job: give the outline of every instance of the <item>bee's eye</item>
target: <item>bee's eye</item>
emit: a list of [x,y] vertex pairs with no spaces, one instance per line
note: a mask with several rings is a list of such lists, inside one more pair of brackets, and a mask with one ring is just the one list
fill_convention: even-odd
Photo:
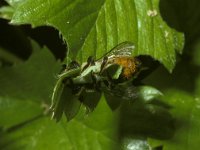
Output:
[[138,59],[136,59],[135,63],[137,67],[140,67],[142,64],[140,60]]
[[69,69],[72,69],[80,67],[80,64],[78,62],[74,61],[73,61],[69,64],[68,68],[69,66]]

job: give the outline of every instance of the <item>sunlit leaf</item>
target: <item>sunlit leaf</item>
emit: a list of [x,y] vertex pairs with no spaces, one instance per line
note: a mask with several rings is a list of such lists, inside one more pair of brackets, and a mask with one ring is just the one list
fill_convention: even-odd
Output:
[[6,19],[11,20],[12,16],[13,16],[14,10],[12,7],[8,6],[3,6],[5,7],[1,7],[0,10],[0,17]]
[[[119,43],[126,41],[133,42],[136,46],[136,50],[134,51],[134,55],[144,54],[149,55],[158,60],[165,65],[167,69],[171,71],[175,65],[176,60],[175,57],[177,52],[181,53],[183,45],[183,35],[172,29],[164,22],[160,15],[159,6],[159,0],[142,1],[138,0],[122,0],[118,1],[110,0],[96,0],[90,1],[86,0],[82,1],[78,0],[75,1],[71,0],[64,0],[66,1],[58,0],[47,1],[41,0],[28,0],[26,1],[19,1],[17,5],[15,5],[16,9],[11,21],[12,24],[31,24],[33,27],[45,25],[54,27],[59,31],[60,31],[65,41],[67,42],[71,58],[82,62],[86,61],[88,56],[94,56],[98,58],[104,55],[108,51]],[[11,5],[15,3],[15,0],[9,1]]]

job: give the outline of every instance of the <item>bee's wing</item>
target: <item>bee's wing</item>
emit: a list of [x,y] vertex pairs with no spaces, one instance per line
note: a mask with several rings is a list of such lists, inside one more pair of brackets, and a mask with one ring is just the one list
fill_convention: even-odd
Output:
[[116,86],[113,88],[104,88],[103,90],[105,93],[111,95],[109,96],[117,97],[121,99],[128,100],[134,100],[139,97],[139,93],[137,87],[133,86],[123,87],[125,86]]
[[119,44],[106,53],[105,55],[98,59],[99,60],[106,56],[109,58],[113,57],[114,56],[131,56],[133,50],[135,49],[135,45],[133,43],[126,41],[127,42],[123,42]]
[[125,42],[118,44],[118,45],[109,51],[106,55],[108,57],[113,56],[111,55],[118,56],[131,56],[132,52],[133,51],[135,47],[133,43],[129,42]]
[[134,102],[139,96],[138,90],[135,86],[131,86],[133,85],[127,87],[118,85],[115,85],[115,87],[110,88],[106,86],[104,86],[102,90],[104,93],[105,98],[107,103],[110,107],[112,110],[116,110],[120,105],[123,101],[123,100],[131,102]]

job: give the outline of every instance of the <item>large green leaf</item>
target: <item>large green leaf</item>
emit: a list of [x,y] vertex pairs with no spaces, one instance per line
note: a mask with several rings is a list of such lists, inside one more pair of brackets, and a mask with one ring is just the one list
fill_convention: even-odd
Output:
[[[20,149],[45,149],[48,144],[48,149],[96,149],[106,149],[106,150],[131,147],[129,143],[126,146],[127,140],[122,140],[128,136],[134,136],[134,133],[140,134],[146,137],[149,135],[153,136],[155,131],[168,131],[170,117],[166,110],[150,103],[150,99],[156,96],[160,96],[160,92],[153,88],[147,87],[141,88],[141,93],[147,97],[141,95],[147,103],[147,105],[143,102],[126,101],[121,109],[113,111],[109,108],[103,96],[93,113],[86,114],[86,110],[82,106],[77,116],[69,122],[63,117],[59,123],[55,123],[55,121],[50,120],[50,116],[45,116],[45,110],[42,106],[48,107],[48,102],[53,89],[51,88],[54,80],[55,80],[53,72],[59,68],[59,66],[46,48],[42,50],[36,43],[32,42],[34,52],[27,62],[22,63],[15,66],[1,68],[1,82],[0,86],[3,90],[1,91],[0,120],[0,126],[3,129],[0,134],[0,148],[5,150]],[[162,117],[167,120],[163,122],[164,126],[160,130],[155,129]],[[42,79],[46,77],[48,84],[43,80],[38,80],[37,74]],[[40,66],[35,64],[43,64],[44,58],[46,63],[50,66],[42,65]],[[148,126],[141,126],[145,123],[150,125]],[[143,93],[147,91],[143,89],[149,89],[149,92]],[[131,135],[126,135],[128,130]],[[144,147],[147,147],[146,142],[144,142]],[[141,115],[145,118],[141,121]],[[140,142],[137,138],[135,143]],[[158,134],[157,136],[162,136],[162,134]]]
[[177,90],[170,90],[166,95],[166,101],[167,101],[173,106],[172,111],[174,117],[176,118],[175,125],[176,130],[174,135],[172,139],[165,141],[159,141],[151,140],[154,146],[155,145],[163,145],[163,150],[190,150],[190,149],[194,150],[198,150],[199,148],[199,137],[200,131],[199,133],[200,125],[199,117],[200,115],[200,110],[199,106],[200,104],[199,97],[195,98],[188,94],[188,93]]
[[[20,63],[10,68],[9,67],[0,69],[0,85],[1,89],[0,91],[0,95],[5,96],[9,95],[10,96],[17,98],[22,98],[40,101],[40,102],[44,101],[49,102],[50,100],[51,92],[49,92],[53,90],[54,83],[56,79],[56,73],[59,71],[60,67],[60,63],[57,63],[54,57],[51,53],[48,52],[47,48],[45,48],[41,49],[36,43],[32,42],[33,46],[33,51],[38,51],[38,52],[33,53],[29,60],[24,63]],[[42,91],[39,95],[38,93],[42,88]]]
[[135,42],[136,48],[133,55],[138,55],[142,54],[149,55],[158,60],[162,63],[171,71],[175,65],[176,60],[175,57],[176,50],[181,53],[183,45],[183,35],[168,27],[166,23],[161,18],[159,10],[159,0],[150,0],[146,1],[134,0],[121,0],[117,1],[113,0],[95,0],[91,1],[87,0],[64,0],[54,0],[50,1],[42,0],[35,0],[17,1],[17,5],[15,0],[6,0],[15,7],[15,11],[11,21],[12,24],[31,24],[33,27],[45,25],[54,27],[60,31],[68,45],[69,51],[69,56],[73,59],[79,60],[81,62],[85,61],[89,55],[98,58],[117,44],[126,41]]
[[[113,125],[116,124],[116,118],[114,114],[109,109],[106,105],[105,100],[102,99],[100,104],[93,114],[87,116],[83,116],[82,113],[77,118],[72,120],[68,123],[63,119],[60,123],[56,123],[48,118],[46,117],[41,117],[31,121],[30,122],[9,130],[0,135],[0,148],[6,150],[20,149],[29,150],[43,150],[47,148],[50,150],[61,149],[65,150],[72,149],[88,150],[89,149],[102,149],[107,150],[116,149],[120,146],[117,142],[117,137],[115,134],[117,130]],[[96,123],[98,120],[98,126]],[[104,110],[104,112],[101,111]]]
[[57,149],[108,149],[106,150],[115,149],[120,145],[117,142],[117,111],[115,114],[110,110],[103,97],[102,98],[97,108],[92,114],[85,114],[85,109],[81,106],[81,110],[76,118],[67,123],[66,119],[64,118],[58,123],[50,119],[50,116],[45,116],[49,107],[50,99],[53,89],[55,79],[55,73],[60,67],[60,62],[58,64],[46,48],[41,49],[35,42],[32,42],[32,46],[34,51],[31,57],[26,62],[20,63],[11,67],[5,67],[0,70],[1,81],[0,88],[1,88],[0,97],[0,149],[10,150],[17,149],[40,149],[42,150],[46,148],[54,150]]
[[0,68],[0,89],[1,87],[0,94],[0,125],[4,128],[9,128],[16,125],[27,122],[33,118],[39,116],[43,113],[43,107],[49,107],[50,101],[51,92],[53,88],[55,80],[55,73],[60,69],[60,63],[57,63],[55,59],[51,53],[45,48],[41,49],[36,43],[32,41],[32,45],[33,53],[31,57],[25,62],[21,62],[11,67],[4,67]]
[[10,20],[12,18],[13,14],[14,11],[12,7],[8,6],[3,6],[5,7],[1,7],[0,10],[0,17],[6,19]]
[[0,97],[0,127],[2,127],[4,129],[13,128],[11,127],[17,126],[21,124],[26,124],[24,123],[28,122],[33,119],[38,117],[43,113],[43,109],[40,103],[35,103],[37,102],[30,101],[30,99],[26,99],[24,100],[7,97]]
[[[148,135],[152,135],[155,130],[158,138],[165,138],[165,140],[151,140],[151,145],[158,146],[162,145],[164,150],[183,149],[183,150],[187,149],[199,149],[199,97],[200,81],[197,77],[197,73],[200,68],[194,65],[199,65],[199,53],[195,51],[195,63],[191,64],[190,60],[187,58],[182,60],[186,62],[179,63],[172,76],[161,69],[163,71],[158,71],[157,74],[153,74],[153,79],[147,79],[147,83],[155,86],[159,89],[161,89],[164,94],[164,98],[163,100],[171,105],[171,112],[175,120],[175,129],[174,136],[171,140],[167,140],[169,137],[162,137],[170,133],[164,128],[168,126],[160,126],[157,131],[152,128],[142,130],[140,122],[135,122],[132,127],[138,127],[134,130],[131,130],[132,133],[136,132],[138,128]],[[26,124],[25,128],[17,128],[16,132],[3,133],[0,138],[0,139],[4,139],[0,144],[5,146],[5,142],[8,147],[3,147],[9,149],[14,149],[18,144],[18,149],[29,149],[33,148],[40,149],[40,147],[44,149],[44,145],[48,145],[52,142],[52,149],[67,149],[64,144],[68,144],[67,140],[59,145],[60,137],[65,137],[61,139],[73,139],[69,148],[75,148],[79,149],[86,146],[84,143],[83,139],[92,139],[89,144],[90,145],[97,143],[96,138],[103,140],[97,136],[94,138],[97,132],[101,135],[102,131],[108,132],[107,136],[102,136],[104,139],[104,145],[109,145],[108,150],[112,144],[117,144],[111,140],[106,140],[108,136],[111,139],[116,135],[111,133],[117,130],[110,130],[118,124],[118,123],[110,121],[109,117],[113,119],[113,112],[110,112],[104,101],[104,105],[97,105],[102,106],[97,112],[89,115],[89,116],[80,116],[68,123],[64,122],[64,121],[58,124],[55,124],[46,118],[42,118],[33,122],[33,124]],[[152,111],[140,111],[144,108],[142,104],[139,110],[136,106],[133,107],[136,108],[131,115],[130,113],[131,118],[126,119],[121,115],[122,119],[120,119],[125,128],[129,123],[133,123],[143,117],[147,117],[147,121],[153,118],[148,116],[148,112],[155,112],[154,109],[149,109]],[[145,140],[139,140],[140,138],[133,139],[125,137],[124,149],[129,149],[138,148],[137,145],[144,145],[143,149],[147,149],[148,145]],[[195,19],[196,13],[196,9],[193,9],[192,5],[189,5],[195,13],[194,17],[188,17],[195,22],[194,25],[184,19],[185,15],[180,15],[184,21],[179,23],[190,32],[191,29],[193,34],[197,32],[198,27],[195,23],[199,19]],[[34,109],[30,110],[30,115],[28,114],[24,118],[22,117],[18,122],[29,119],[32,115],[34,119],[35,114],[40,113],[41,110],[37,108],[34,114]],[[162,121],[162,114],[159,114],[158,111],[160,122],[164,124],[170,122],[170,118]],[[27,104],[23,103],[28,107],[23,109],[35,108],[37,104],[32,103]],[[182,8],[182,1],[176,0],[177,4],[185,13],[190,12]],[[12,123],[8,118],[6,123],[3,119],[2,122],[9,127]],[[144,119],[142,125],[146,125],[146,128],[151,127],[148,122]],[[63,136],[62,136],[65,130],[72,131]],[[96,145],[90,149],[95,148],[104,149],[104,147],[99,148]],[[25,135],[30,135],[29,138],[21,138]],[[92,134],[88,136],[88,130],[90,130]],[[79,132],[86,135],[87,136],[80,136]],[[188,4],[194,3],[195,0],[188,2]],[[62,126],[59,132],[58,129],[61,123]],[[18,101],[18,99],[11,99],[11,101]],[[81,120],[83,118],[87,118],[87,121]],[[185,26],[185,22],[191,27]],[[11,112],[16,108],[10,108]],[[17,116],[18,112],[14,111],[14,112]],[[45,126],[45,131],[41,128]],[[39,134],[41,130],[43,130],[42,134]],[[29,145],[26,147],[22,147],[27,144]],[[172,13],[173,17],[177,16]],[[192,96],[195,92],[196,96]],[[62,128],[63,126],[67,126],[66,128]],[[66,138],[69,134],[70,138]],[[7,82],[9,79],[3,81]],[[18,106],[22,104],[21,101]],[[129,115],[127,110],[127,113],[123,113]],[[38,133],[36,136],[34,132]],[[84,142],[88,145],[86,140]],[[128,133],[129,129],[125,132]],[[44,140],[41,139],[45,136]],[[163,118],[166,118],[165,114]],[[21,3],[19,0],[20,7]],[[85,122],[86,126],[83,125]],[[55,134],[51,132],[56,132]]]
[[[150,139],[150,143],[154,146],[158,146],[162,145],[164,150],[198,150],[200,145],[199,143],[200,127],[200,106],[199,108],[200,100],[200,74],[199,70],[200,68],[200,64],[198,56],[200,55],[200,45],[198,41],[195,46],[194,45],[195,49],[191,49],[191,56],[193,56],[193,60],[184,59],[178,63],[177,67],[171,77],[165,72],[161,68],[154,73],[150,78],[149,76],[148,84],[152,84],[162,90],[165,96],[163,100],[171,106],[170,110],[174,118],[174,127],[175,131],[172,138],[164,141],[160,140]],[[158,79],[158,76],[162,76],[163,80],[160,80],[160,83],[155,80]]]

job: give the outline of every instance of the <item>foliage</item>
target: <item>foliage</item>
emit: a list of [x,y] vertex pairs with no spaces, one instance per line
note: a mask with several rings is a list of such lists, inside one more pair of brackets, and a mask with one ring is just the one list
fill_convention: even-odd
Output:
[[[13,42],[8,46],[9,42],[1,38],[0,45],[0,149],[10,150],[17,149],[72,149],[109,149],[146,150],[154,148],[168,150],[180,150],[199,149],[199,98],[200,88],[199,69],[200,63],[198,58],[200,45],[198,40],[200,31],[198,23],[200,13],[197,8],[200,4],[197,0],[188,1],[172,0],[163,1],[155,0],[142,1],[138,0],[95,0],[91,1],[87,0],[53,0],[49,1],[41,0],[6,0],[8,5],[3,5],[0,9],[0,17],[9,20],[12,25],[7,25],[0,29],[0,33],[4,31],[9,34],[2,37],[8,39],[14,38],[17,43]],[[68,122],[64,115],[58,123],[51,119],[49,109],[51,102],[51,97],[57,74],[61,68],[62,63],[76,60],[80,63],[85,62],[90,55],[100,58],[113,47],[124,41],[134,42],[136,48],[133,52],[133,56],[140,55],[149,55],[152,64],[158,59],[159,63],[158,68],[150,68],[152,73],[142,81],[144,85],[139,88],[141,96],[133,101],[123,101],[120,107],[116,107],[119,97],[108,97],[105,92],[101,97],[93,112],[89,112],[82,104],[76,117]],[[40,26],[51,26],[57,30],[66,44],[67,54],[62,62],[54,57],[48,47],[39,45],[39,41],[28,38],[25,26],[16,25],[30,24],[33,29]],[[32,52],[28,60],[26,56],[30,48]],[[16,44],[21,46],[19,51],[11,51],[17,49]],[[183,32],[185,36],[185,47],[183,52],[184,39]],[[58,49],[52,53],[56,54],[61,51]],[[94,100],[94,96],[90,95],[89,100]],[[7,28],[13,32],[7,32]]]

